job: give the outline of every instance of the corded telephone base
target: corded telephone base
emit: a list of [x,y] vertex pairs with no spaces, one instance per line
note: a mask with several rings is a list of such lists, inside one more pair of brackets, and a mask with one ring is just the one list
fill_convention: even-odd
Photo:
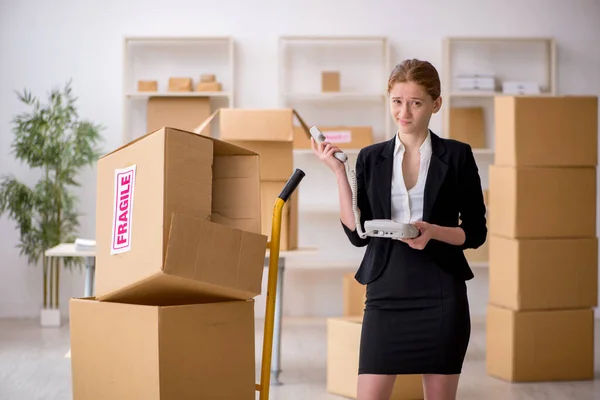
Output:
[[419,229],[413,225],[385,219],[374,219],[376,220],[365,221],[364,225],[366,236],[395,239],[408,239],[418,237],[420,233]]

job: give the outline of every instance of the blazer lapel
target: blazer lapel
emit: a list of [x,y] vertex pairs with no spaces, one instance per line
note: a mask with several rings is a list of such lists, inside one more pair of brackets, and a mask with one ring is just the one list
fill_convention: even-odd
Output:
[[381,152],[379,159],[376,165],[378,173],[379,174],[375,175],[376,179],[375,186],[380,199],[383,212],[382,219],[391,219],[391,184],[393,172],[393,159],[394,161],[393,153],[395,142],[395,137],[389,140]]
[[438,136],[431,132],[432,155],[424,191],[424,201],[423,220],[427,222],[429,220],[437,195],[447,173],[448,165],[440,158],[445,152],[445,147],[442,141]]

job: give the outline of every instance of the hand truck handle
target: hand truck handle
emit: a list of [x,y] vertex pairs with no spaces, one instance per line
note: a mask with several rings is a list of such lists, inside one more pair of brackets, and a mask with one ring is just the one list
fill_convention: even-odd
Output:
[[278,197],[286,202],[305,176],[305,174],[301,169],[296,169],[285,185]]

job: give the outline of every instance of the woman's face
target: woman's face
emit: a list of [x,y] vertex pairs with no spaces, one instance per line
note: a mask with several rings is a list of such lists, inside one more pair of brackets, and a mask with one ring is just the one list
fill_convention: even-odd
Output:
[[441,96],[434,101],[426,91],[424,87],[414,82],[397,82],[392,87],[389,94],[390,98],[390,111],[392,116],[398,127],[399,132],[403,134],[420,134],[427,132],[431,115],[439,110],[441,106]]

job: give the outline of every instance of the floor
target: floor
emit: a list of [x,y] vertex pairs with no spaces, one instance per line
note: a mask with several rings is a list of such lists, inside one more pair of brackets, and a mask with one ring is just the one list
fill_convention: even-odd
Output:
[[[55,329],[38,327],[37,320],[0,319],[0,400],[72,400],[70,384],[70,360],[64,356],[69,351],[69,334],[68,325]],[[324,319],[285,319],[283,330],[282,365],[283,371],[280,378],[284,385],[271,387],[270,400],[338,400],[343,398],[327,393],[325,389],[326,343],[326,323]],[[561,399],[584,400],[600,399],[600,346],[596,351],[596,379],[592,381],[555,383],[509,384],[486,375],[485,370],[485,323],[474,322],[471,342],[460,383],[458,399],[512,400],[549,399]],[[260,354],[262,335],[262,321],[257,321],[257,354]],[[596,343],[600,337],[600,323],[596,322]]]

